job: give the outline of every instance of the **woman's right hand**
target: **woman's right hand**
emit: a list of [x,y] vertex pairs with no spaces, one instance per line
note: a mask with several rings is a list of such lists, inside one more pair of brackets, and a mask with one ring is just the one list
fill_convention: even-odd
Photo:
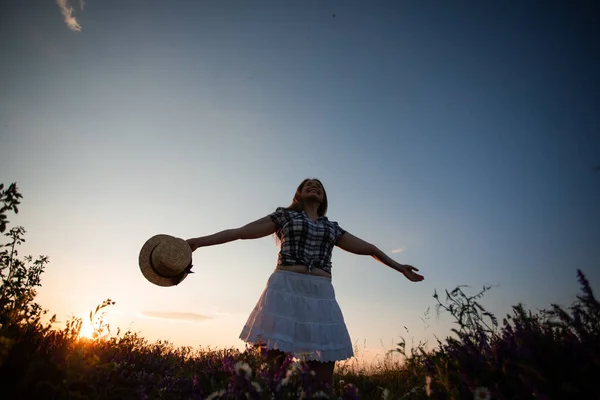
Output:
[[188,239],[185,241],[189,244],[192,251],[192,252],[199,248],[200,246],[199,242],[197,238],[191,238],[193,239]]

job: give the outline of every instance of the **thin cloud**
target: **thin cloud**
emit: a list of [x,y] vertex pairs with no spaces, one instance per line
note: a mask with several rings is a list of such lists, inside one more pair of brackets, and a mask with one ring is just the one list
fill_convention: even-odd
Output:
[[391,251],[393,253],[400,253],[404,251],[404,249],[402,248],[398,248]]
[[171,312],[149,311],[142,311],[141,314],[143,317],[160,319],[169,320],[173,320],[189,322],[202,322],[213,318],[206,315],[193,313]]
[[[64,18],[66,25],[72,30],[77,32],[81,31],[81,26],[73,15],[73,9],[68,2],[68,0],[55,0],[60,8]],[[84,2],[80,0],[80,5],[83,9]]]

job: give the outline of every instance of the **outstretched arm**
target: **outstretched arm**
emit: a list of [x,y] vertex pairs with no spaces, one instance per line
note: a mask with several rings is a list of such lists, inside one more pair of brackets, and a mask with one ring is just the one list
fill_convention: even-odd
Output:
[[241,239],[257,239],[271,234],[276,231],[276,225],[269,216],[266,216],[239,228],[224,230],[211,235],[186,240],[194,252],[199,247],[201,247],[222,244]]
[[370,255],[378,261],[386,265],[395,270],[404,274],[406,278],[414,282],[422,281],[424,277],[414,272],[419,270],[413,266],[400,264],[388,256],[376,246],[346,232],[337,241],[336,245],[342,249],[355,254],[364,255]]

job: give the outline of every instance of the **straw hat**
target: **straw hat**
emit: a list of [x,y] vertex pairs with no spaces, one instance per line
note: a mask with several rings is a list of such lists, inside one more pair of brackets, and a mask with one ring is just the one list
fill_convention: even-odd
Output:
[[192,251],[189,245],[185,240],[168,235],[160,234],[152,237],[144,244],[140,252],[139,259],[140,270],[147,280],[159,286],[172,286],[177,285],[186,278],[189,273],[192,273]]

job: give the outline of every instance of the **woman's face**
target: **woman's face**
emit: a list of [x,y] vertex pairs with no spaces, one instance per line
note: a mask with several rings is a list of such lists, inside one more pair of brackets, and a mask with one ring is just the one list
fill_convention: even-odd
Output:
[[320,203],[323,201],[324,194],[324,190],[321,184],[316,180],[307,180],[301,190],[300,194],[300,198],[305,201],[310,200],[316,201]]

